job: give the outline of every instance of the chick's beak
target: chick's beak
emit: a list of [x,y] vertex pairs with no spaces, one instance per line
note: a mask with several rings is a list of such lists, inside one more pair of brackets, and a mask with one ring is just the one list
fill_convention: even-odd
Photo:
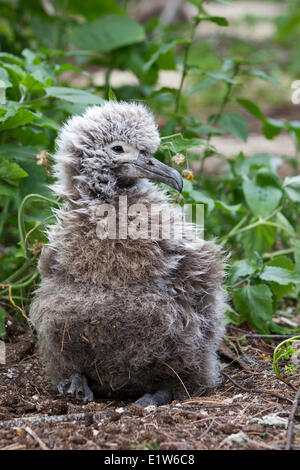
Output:
[[[128,167],[128,176],[136,178],[145,178],[156,181],[165,183],[174,189],[180,192],[182,191],[183,181],[181,176],[178,171],[166,165],[150,155],[139,154],[138,159],[128,162],[124,166]],[[125,167],[122,172],[124,176]]]

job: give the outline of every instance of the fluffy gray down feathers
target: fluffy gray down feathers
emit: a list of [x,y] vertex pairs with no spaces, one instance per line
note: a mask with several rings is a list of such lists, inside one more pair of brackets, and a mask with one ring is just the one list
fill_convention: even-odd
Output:
[[[143,178],[130,187],[120,188],[117,180],[110,168],[110,162],[104,149],[106,145],[115,140],[121,140],[132,144],[140,151],[154,153],[161,141],[153,117],[142,104],[109,102],[101,106],[89,107],[83,116],[75,116],[64,125],[58,140],[55,169],[56,181],[52,191],[64,198],[64,204],[56,213],[56,223],[48,228],[49,243],[44,247],[39,262],[42,280],[31,306],[30,317],[38,335],[42,360],[54,386],[75,372],[84,373],[94,394],[103,397],[132,398],[164,388],[170,390],[176,399],[186,397],[187,390],[190,395],[198,395],[216,386],[220,381],[219,363],[217,357],[217,345],[223,333],[223,316],[225,305],[225,296],[223,287],[224,269],[222,255],[216,244],[187,234],[169,240],[133,239],[99,240],[96,232],[97,218],[95,207],[105,200],[113,204],[119,194],[127,196],[128,204],[142,203],[149,207],[152,203],[162,207],[169,204],[165,191]],[[95,168],[101,168],[100,177]]]

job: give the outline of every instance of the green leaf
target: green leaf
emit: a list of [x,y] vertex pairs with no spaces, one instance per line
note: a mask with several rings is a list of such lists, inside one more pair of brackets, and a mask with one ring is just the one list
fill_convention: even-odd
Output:
[[[293,284],[292,282],[287,285],[282,285],[281,283],[270,281],[270,285],[274,295],[277,303],[284,296],[293,294]],[[292,272],[296,269],[291,259],[284,256],[279,256],[266,263],[266,266],[272,266],[276,267],[283,268]]]
[[273,311],[272,302],[273,302],[272,293],[269,287],[265,284],[259,284],[253,286],[249,285],[243,288],[238,289],[234,294],[234,304],[237,310],[251,325],[255,327],[258,333],[266,334],[270,332],[270,324],[272,321],[272,315]]
[[246,142],[248,137],[248,124],[244,117],[239,114],[240,113],[236,113],[232,113],[224,114],[221,118],[220,122],[224,129],[241,139],[242,141]]
[[241,98],[237,99],[238,103],[242,106],[250,113],[258,119],[262,121],[266,120],[265,119],[264,115],[258,106],[253,102],[252,101]]
[[151,99],[157,96],[165,94],[170,94],[175,96],[176,95],[178,91],[176,88],[163,87],[157,90],[152,91],[148,96],[147,94],[147,99]]
[[109,87],[108,92],[108,99],[111,101],[118,101],[116,96],[114,92],[111,87]]
[[3,130],[15,128],[19,126],[27,124],[33,121],[34,120],[39,118],[39,115],[36,114],[24,108],[19,108],[14,114],[8,113],[5,117],[0,120],[0,131],[4,131]]
[[224,319],[225,325],[230,324],[240,325],[243,321],[243,317],[234,310],[230,305],[226,305],[226,310],[224,315]]
[[65,63],[61,65],[55,65],[55,74],[58,75],[64,72],[65,71],[73,71],[84,74],[85,75],[89,77],[90,75],[90,73],[86,71],[83,71],[78,67],[72,64],[66,63]]
[[18,191],[16,191],[16,187],[13,186],[7,183],[3,182],[0,181],[0,195],[3,196],[13,199],[17,199],[18,197]]
[[[86,108],[90,105],[75,103],[73,103],[65,101],[62,101],[57,104],[56,109],[58,110],[62,110],[66,112],[71,115],[81,115],[85,112]],[[59,125],[54,119],[52,123],[47,122],[52,126],[48,128],[50,128],[54,130],[59,130],[60,126]],[[44,122],[45,125],[41,126],[43,127],[48,127],[45,120]],[[55,129],[53,128],[53,124],[57,125],[56,126]]]
[[251,264],[246,260],[242,260],[237,262],[230,266],[229,275],[228,277],[231,285],[235,284],[238,280],[239,278],[243,277],[250,276],[254,274],[255,270]]
[[212,78],[217,81],[223,81],[226,83],[232,84],[236,84],[237,82],[233,79],[227,75],[223,73],[220,73],[206,72],[205,75]]
[[47,185],[47,178],[45,168],[41,166],[39,166],[34,162],[29,161],[27,162],[22,162],[22,166],[26,172],[30,175],[28,178],[24,179],[20,182],[20,189],[21,197],[25,197],[28,194],[32,193],[39,194],[52,198],[53,196],[50,190]]
[[285,177],[284,184],[284,190],[291,201],[300,203],[300,175],[296,176],[290,177]]
[[203,89],[216,83],[217,81],[217,79],[213,78],[206,78],[199,83],[195,85],[189,90],[185,93],[185,96],[189,96]]
[[224,130],[216,127],[215,126],[211,126],[207,125],[209,126],[201,126],[199,129],[199,133],[207,134],[222,135],[224,134]]
[[207,21],[212,22],[220,26],[225,26],[225,27],[229,26],[229,22],[228,21],[225,17],[213,16],[208,16],[206,17],[197,17],[198,21]]
[[202,5],[202,0],[187,0],[187,2],[192,4],[196,6],[198,8],[200,8]]
[[145,32],[142,26],[129,18],[117,15],[105,15],[98,19],[98,20],[73,27],[70,40],[74,44],[79,48],[89,50],[100,52],[108,52],[132,44],[143,41],[145,37]]
[[0,156],[10,160],[16,160],[21,162],[23,161],[27,161],[33,158],[37,155],[38,151],[38,149],[34,147],[30,146],[20,146],[12,144],[4,144],[0,145]]
[[260,225],[241,234],[242,238],[242,242],[245,250],[247,259],[251,260],[255,260],[255,252],[262,254],[266,253],[272,247],[275,242],[276,238],[276,230],[273,226],[268,226]]
[[149,70],[152,65],[158,60],[160,56],[166,54],[169,50],[173,49],[176,44],[177,44],[177,40],[173,40],[173,41],[162,44],[152,55],[148,61],[144,64],[143,69],[145,71]]
[[1,67],[5,69],[8,73],[9,75],[9,79],[13,86],[17,88],[19,84],[22,79],[26,74],[24,70],[20,67],[18,65],[2,62],[0,62]]
[[280,189],[282,188],[282,184],[280,179],[276,173],[271,172],[266,168],[260,168],[256,173],[256,182],[261,186],[272,186],[276,187]]
[[29,126],[24,126],[18,128],[11,132],[11,136],[19,141],[22,145],[27,146],[37,146],[43,148],[48,148],[49,144],[49,139],[46,134],[44,130],[40,131]]
[[272,139],[281,133],[281,131],[285,128],[285,124],[284,121],[272,119],[270,118],[266,118],[263,125],[263,135],[268,139]]
[[50,97],[54,97],[59,99],[68,101],[72,103],[76,103],[89,105],[96,104],[101,104],[105,101],[98,96],[85,91],[84,90],[66,87],[48,87],[44,90],[46,91],[46,95]]
[[168,141],[163,140],[162,146],[168,146],[169,149],[175,153],[181,152],[190,148],[194,147],[198,147],[205,144],[204,143],[204,142],[198,139],[193,138],[191,139],[182,138],[178,137],[174,137],[176,138],[173,138]]
[[242,156],[237,162],[237,169],[239,169],[239,174],[244,174],[250,176],[252,169],[263,168],[267,169],[273,173],[277,173],[278,169],[282,163],[282,160],[276,156],[265,153],[260,154],[256,154],[250,157],[246,158]]
[[18,186],[19,182],[19,180],[28,176],[28,175],[17,163],[11,162],[7,160],[2,157],[0,157],[0,178],[1,180],[14,186]]
[[294,228],[287,218],[280,212],[277,212],[275,218],[275,222],[282,227],[283,227],[283,229],[280,234],[281,237],[287,239],[288,243],[290,243],[290,236],[296,237],[296,233]]
[[229,205],[223,201],[217,200],[215,202],[215,207],[218,209],[234,214],[242,209],[242,204]]
[[260,278],[265,281],[272,281],[282,285],[287,285],[291,283],[295,284],[299,284],[300,282],[300,277],[297,273],[287,269],[281,267],[273,266],[265,266],[264,271],[260,274]]
[[265,217],[271,214],[278,206],[281,200],[282,196],[282,190],[274,186],[268,185],[263,186],[252,180],[244,180],[242,185],[244,194],[246,201],[252,212],[256,216]]
[[55,120],[46,116],[42,116],[37,120],[33,122],[33,125],[44,129],[50,129],[55,131],[59,131],[61,127],[60,126]]
[[24,60],[19,58],[19,57],[10,53],[4,52],[0,52],[0,60],[3,60],[17,65],[22,67],[24,63]]
[[[44,90],[45,86],[49,86],[52,84],[52,80],[53,81],[51,77],[48,77],[45,84],[42,76],[36,73],[30,73],[32,74],[27,74],[21,81],[21,82],[27,89],[27,91],[33,94],[34,93],[40,92]],[[39,79],[36,78],[39,77]]]
[[73,0],[68,3],[67,7],[68,11],[74,14],[81,15],[90,20],[96,19],[105,14],[112,13],[118,14],[122,14],[122,10],[120,6],[116,2],[115,0],[85,0],[83,3],[82,0]]
[[247,70],[242,73],[249,75],[259,78],[277,85],[281,84],[280,83],[278,80],[272,77],[263,71],[259,70]]
[[195,190],[191,181],[184,179],[184,181],[182,193],[183,196],[186,200],[186,202],[194,202],[206,204],[207,206],[208,213],[209,213],[213,210],[215,202],[214,201],[206,191]]

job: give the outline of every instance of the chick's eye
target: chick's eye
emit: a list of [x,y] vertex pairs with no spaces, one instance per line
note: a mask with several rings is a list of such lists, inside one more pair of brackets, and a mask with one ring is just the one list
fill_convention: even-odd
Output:
[[117,153],[124,153],[124,150],[122,146],[118,145],[113,147],[112,146],[112,150]]

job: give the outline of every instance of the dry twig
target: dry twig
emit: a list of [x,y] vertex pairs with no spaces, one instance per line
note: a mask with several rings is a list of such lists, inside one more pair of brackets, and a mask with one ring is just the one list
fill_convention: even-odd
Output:
[[[76,422],[84,420],[91,412],[86,413],[82,412],[84,413],[80,413],[61,415],[56,415],[52,416],[46,415],[35,416],[20,418],[16,418],[9,420],[0,421],[0,429],[3,428],[21,427],[29,424],[34,425],[54,423],[71,422]],[[108,418],[111,414],[110,410],[105,411],[101,410],[92,413],[93,419],[98,418],[103,419]]]
[[239,384],[226,373],[222,371],[222,375],[225,377],[236,386],[242,390],[248,393],[268,394],[269,395],[288,401],[293,404],[293,400],[283,395],[267,391],[260,390],[256,389],[247,388]]
[[271,335],[265,334],[247,334],[246,333],[245,338],[250,339],[264,339],[279,340],[283,340],[291,338],[296,335],[287,335],[269,334]]
[[300,388],[299,388],[296,394],[288,421],[287,439],[286,441],[285,450],[291,450],[292,443],[293,437],[293,433],[295,417],[298,407],[300,404]]
[[176,376],[179,380],[183,387],[189,399],[190,397],[191,399],[191,396],[186,387],[184,383],[177,372],[173,369],[170,365],[163,361],[161,361],[162,363],[163,364],[169,368]]
[[49,450],[49,449],[46,445],[39,437],[30,427],[26,426],[24,427],[25,431],[38,443],[42,450]]
[[224,343],[220,345],[218,349],[221,354],[225,357],[233,362],[237,363],[241,368],[245,370],[249,373],[253,375],[257,373],[255,372],[253,372],[240,358],[235,356],[230,350],[227,345],[225,345]]

